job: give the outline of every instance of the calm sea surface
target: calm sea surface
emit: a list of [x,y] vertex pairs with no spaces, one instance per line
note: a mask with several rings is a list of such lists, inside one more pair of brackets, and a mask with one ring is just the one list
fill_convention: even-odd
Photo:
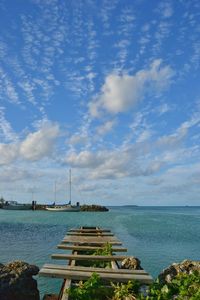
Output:
[[[71,213],[61,213],[42,211],[12,211],[0,210],[0,263],[5,263],[14,260],[22,260],[40,267],[46,262],[57,263],[49,258],[52,253],[63,253],[63,250],[56,250],[56,245],[60,243],[67,230],[73,227],[86,226],[99,226],[110,229],[122,241],[124,246],[128,248],[128,254],[136,256],[141,260],[143,267],[155,277],[156,277],[161,270],[174,262],[178,262],[186,258],[196,260],[200,260],[200,207],[112,207],[109,212],[105,212],[93,213],[89,212]],[[38,278],[38,282],[41,295],[46,292],[58,292],[61,283],[61,280],[42,278]]]

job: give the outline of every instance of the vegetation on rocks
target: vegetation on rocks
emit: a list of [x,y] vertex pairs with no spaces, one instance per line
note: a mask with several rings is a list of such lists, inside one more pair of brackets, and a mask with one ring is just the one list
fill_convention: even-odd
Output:
[[164,284],[159,282],[159,280],[150,286],[147,297],[141,297],[137,299],[156,300],[199,300],[200,298],[200,274],[198,271],[194,271],[194,273],[188,274],[183,273],[176,275],[172,281]]
[[148,287],[146,289],[145,293],[141,292],[139,283],[135,281],[130,281],[126,284],[118,283],[117,284],[111,283],[111,288],[105,287],[104,286],[98,274],[94,273],[88,280],[84,282],[80,281],[77,287],[71,287],[66,291],[69,295],[71,300],[137,300],[200,300],[200,273],[197,271],[191,274],[187,274],[183,273],[178,275],[173,279],[171,283],[166,284],[160,283],[158,280]]
[[72,287],[66,290],[71,300],[105,300],[109,292],[109,290],[105,288],[98,274],[94,273],[93,273],[91,277],[86,281],[85,282],[81,281],[79,283],[77,287]]
[[[126,283],[118,283],[108,282],[105,284],[97,273],[93,273],[89,279],[85,281],[81,281],[75,286],[73,285],[65,291],[69,296],[70,300],[200,300],[200,262],[186,260],[181,263],[173,264],[167,268],[160,274],[155,282],[149,286],[142,286],[136,281],[129,281]],[[38,267],[19,261],[15,261],[6,265],[0,264],[0,299],[3,300],[39,300],[39,293],[36,280],[31,277],[37,274],[39,270]],[[101,249],[96,250],[93,254],[98,255],[112,255],[112,246],[107,244]],[[44,299],[57,299],[57,295],[45,295]],[[98,265],[95,267],[108,267],[104,264],[102,265]],[[130,261],[127,267],[130,268]],[[137,261],[137,266],[140,267],[140,265]],[[92,266],[96,262],[91,262]]]
[[[88,280],[83,283],[82,280],[76,287],[72,287],[67,290],[71,300],[103,300],[101,299],[108,300],[200,300],[200,262],[186,260],[181,263],[171,265],[160,274],[155,282],[149,286],[141,286],[137,281],[130,281],[126,284],[122,283],[110,283],[110,288],[104,286],[102,281],[98,274],[94,273]],[[101,250],[106,256],[111,249],[105,249]],[[97,253],[101,256],[100,252]]]
[[95,212],[93,211],[104,212],[110,210],[104,206],[96,205],[92,204],[94,205],[81,205],[80,210],[83,211],[88,211]]

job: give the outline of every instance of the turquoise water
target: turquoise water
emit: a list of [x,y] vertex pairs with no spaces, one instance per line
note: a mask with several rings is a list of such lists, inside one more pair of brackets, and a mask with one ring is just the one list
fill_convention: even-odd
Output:
[[[0,210],[0,263],[5,263],[10,261],[19,259],[39,266],[40,268],[44,263],[51,262],[56,263],[56,261],[52,261],[50,257],[51,253],[61,253],[64,251],[56,249],[56,245],[60,243],[67,230],[73,227],[86,226],[99,226],[110,229],[122,241],[124,246],[128,248],[128,254],[136,256],[141,260],[143,267],[155,277],[157,276],[160,271],[171,263],[180,261],[187,258],[190,259],[199,260],[200,240],[200,207],[112,207],[109,212],[105,212],[93,213],[89,212],[71,213],[59,213],[43,211],[12,211]],[[61,280],[42,278],[38,278],[38,282],[41,295],[45,292],[58,292],[61,283]]]

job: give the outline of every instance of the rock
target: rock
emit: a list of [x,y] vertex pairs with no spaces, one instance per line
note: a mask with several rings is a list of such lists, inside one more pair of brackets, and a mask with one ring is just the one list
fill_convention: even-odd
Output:
[[39,292],[37,288],[37,281],[31,277],[34,275],[38,275],[39,270],[38,266],[30,265],[28,263],[20,261],[15,261],[4,265],[0,264],[0,300],[39,300]]
[[163,272],[159,274],[158,278],[161,283],[169,283],[173,280],[175,276],[181,273],[191,274],[192,272],[197,271],[200,273],[200,261],[197,261],[185,260],[180,263],[174,263],[167,268],[162,271]]
[[124,269],[142,270],[144,269],[141,267],[141,263],[139,259],[135,257],[127,257],[129,258],[124,259],[121,264],[121,268]]
[[94,205],[82,205],[80,208],[81,211],[95,211],[102,212],[109,211],[109,209],[104,206],[96,205],[92,204]]

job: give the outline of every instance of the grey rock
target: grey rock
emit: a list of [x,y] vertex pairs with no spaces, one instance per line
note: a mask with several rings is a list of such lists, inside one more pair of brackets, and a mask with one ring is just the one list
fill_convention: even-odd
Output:
[[141,267],[141,263],[139,259],[135,257],[131,256],[133,257],[129,257],[123,260],[121,264],[121,268],[124,269],[142,270],[144,269]]
[[169,283],[173,280],[175,276],[181,273],[190,274],[195,271],[198,271],[200,274],[200,261],[185,260],[180,263],[174,263],[165,269],[159,274],[158,278],[161,283]]
[[39,270],[38,266],[30,265],[28,263],[20,261],[15,261],[4,265],[0,264],[0,299],[3,300],[15,300],[13,299],[20,300],[39,300],[39,292],[37,288],[37,281],[31,277],[38,274]]

